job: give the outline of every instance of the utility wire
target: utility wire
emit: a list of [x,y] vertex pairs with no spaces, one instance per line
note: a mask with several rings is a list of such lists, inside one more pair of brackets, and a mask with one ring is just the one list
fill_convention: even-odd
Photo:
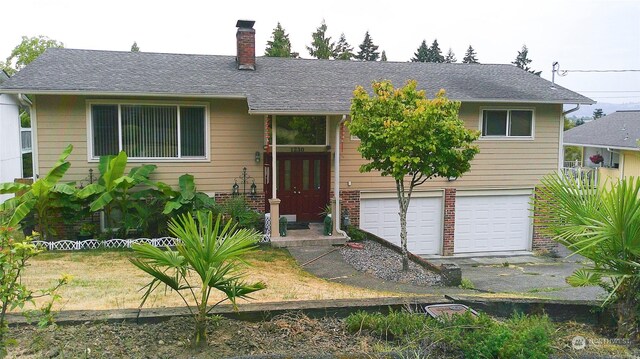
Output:
[[630,69],[610,70],[574,70],[568,69],[570,70],[561,70],[561,72],[586,72],[599,73],[618,72],[640,72],[640,69]]

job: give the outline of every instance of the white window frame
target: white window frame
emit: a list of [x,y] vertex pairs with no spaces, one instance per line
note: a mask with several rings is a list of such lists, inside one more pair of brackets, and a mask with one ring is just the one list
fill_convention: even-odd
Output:
[[[536,116],[535,109],[530,107],[481,107],[479,115],[478,128],[481,134],[480,140],[519,141],[531,141],[535,139],[535,130]],[[483,135],[484,115],[484,111],[507,111],[507,127],[506,125],[507,133],[504,135],[488,135],[490,136]],[[513,136],[508,134],[511,123],[511,111],[529,111],[532,113],[531,136]]]
[[[314,145],[292,144],[281,144],[277,143],[277,147],[289,148],[293,147],[326,148],[330,143],[330,136],[329,132],[330,124],[330,120],[329,116],[325,116],[325,144],[319,145]],[[277,120],[278,117],[282,117],[299,116],[297,115],[274,115],[271,122],[272,128],[272,133],[276,130]],[[323,115],[298,115],[301,116],[307,116],[311,117],[315,116],[319,117]]]
[[[121,105],[144,105],[167,106],[174,106],[177,108],[178,148],[178,157],[129,157],[129,162],[134,163],[163,162],[210,162],[210,110],[209,103],[205,102],[179,101],[172,101],[134,100],[101,100],[86,100],[86,107],[87,147],[87,156],[88,162],[99,162],[99,156],[93,156],[93,137],[92,105],[114,105],[118,106],[118,139],[119,151],[123,150],[122,135]],[[205,157],[181,157],[181,150],[180,119],[180,106],[201,107],[205,108]]]

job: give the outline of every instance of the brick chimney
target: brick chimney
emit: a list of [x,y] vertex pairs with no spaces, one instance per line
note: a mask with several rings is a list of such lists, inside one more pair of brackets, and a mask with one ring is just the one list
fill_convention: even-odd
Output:
[[256,21],[244,20],[238,20],[236,26],[238,28],[236,33],[237,43],[237,58],[236,56],[237,68],[240,70],[255,70],[256,65],[255,52],[255,30],[253,27]]

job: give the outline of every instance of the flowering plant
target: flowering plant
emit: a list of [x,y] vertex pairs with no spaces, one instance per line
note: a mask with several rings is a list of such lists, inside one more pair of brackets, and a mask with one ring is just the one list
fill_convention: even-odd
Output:
[[599,164],[605,161],[602,155],[598,153],[599,154],[595,154],[589,157],[590,161],[595,164]]

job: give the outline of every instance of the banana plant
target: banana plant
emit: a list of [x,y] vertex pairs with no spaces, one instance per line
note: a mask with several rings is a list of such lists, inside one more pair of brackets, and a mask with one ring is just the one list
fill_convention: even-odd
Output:
[[113,208],[118,208],[121,212],[123,217],[122,224],[130,223],[126,218],[133,207],[134,200],[131,190],[135,187],[141,184],[152,184],[149,180],[149,175],[158,167],[154,165],[144,165],[132,168],[127,175],[125,174],[128,158],[125,152],[121,151],[117,156],[101,156],[99,166],[100,177],[97,182],[89,185],[78,192],[78,197],[83,198],[95,198],[90,204],[90,210],[94,212],[103,210],[105,212],[107,228],[111,229],[111,216]]
[[19,195],[6,201],[0,207],[0,211],[12,211],[13,213],[8,221],[9,226],[16,226],[34,210],[36,214],[37,229],[47,240],[57,233],[52,227],[52,223],[55,218],[52,214],[53,210],[58,207],[57,196],[72,196],[76,194],[76,189],[73,183],[66,184],[59,183],[71,165],[67,160],[73,149],[73,145],[69,145],[64,150],[57,161],[46,175],[37,180],[33,184],[11,183],[6,183],[0,184],[0,194],[14,193]]
[[179,191],[175,191],[169,186],[163,183],[157,183],[156,185],[158,189],[171,199],[166,202],[164,209],[162,213],[168,215],[182,214],[188,212],[192,212],[193,213],[204,210],[213,210],[216,206],[215,199],[202,192],[197,192],[194,178],[195,177],[189,174],[185,174],[179,177]]

